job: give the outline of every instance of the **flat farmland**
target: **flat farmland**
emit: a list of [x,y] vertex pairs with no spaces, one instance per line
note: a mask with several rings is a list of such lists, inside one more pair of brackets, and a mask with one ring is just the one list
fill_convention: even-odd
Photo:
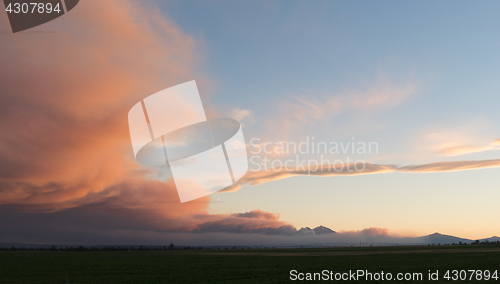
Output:
[[[185,250],[158,251],[0,251],[0,283],[161,283],[278,283],[303,282],[374,283],[386,283],[390,281],[360,279],[344,281],[292,281],[290,271],[295,270],[294,274],[305,273],[301,276],[307,277],[307,273],[323,273],[324,269],[334,274],[360,270],[376,273],[391,273],[394,279],[397,273],[422,273],[423,280],[400,280],[392,279],[392,283],[500,283],[500,279],[476,280],[476,275],[466,274],[467,280],[452,281],[442,278],[447,270],[489,270],[492,275],[495,270],[500,271],[500,244],[456,246],[408,246],[374,247],[324,248],[269,249]],[[439,281],[428,280],[428,271],[434,272],[439,271]]]

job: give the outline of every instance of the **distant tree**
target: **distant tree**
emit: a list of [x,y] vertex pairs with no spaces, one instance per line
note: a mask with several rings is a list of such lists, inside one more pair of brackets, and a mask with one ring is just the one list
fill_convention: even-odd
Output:
[[174,244],[171,243],[169,246],[169,250],[174,250],[175,248]]

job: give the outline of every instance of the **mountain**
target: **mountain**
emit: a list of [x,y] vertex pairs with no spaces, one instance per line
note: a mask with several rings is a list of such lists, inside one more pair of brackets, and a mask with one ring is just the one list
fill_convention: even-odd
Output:
[[[338,233],[324,226],[319,226],[313,229],[306,227],[300,229],[290,235],[286,235],[286,239],[287,243],[280,243],[278,240],[273,246],[290,247],[300,247],[304,246],[315,247],[332,246],[332,244],[342,245],[342,244],[351,246],[359,243],[379,245],[424,245],[431,244],[435,245],[467,244],[475,243],[477,241],[453,236],[436,233],[419,237],[404,237],[400,238],[387,235],[371,235],[362,233]],[[8,248],[12,247],[25,248],[51,248],[52,244],[35,244],[12,242],[0,242],[0,248]],[[139,248],[136,243],[131,245],[92,245],[98,248],[107,247],[130,247]],[[479,239],[479,243],[486,242],[495,242],[500,241],[500,237],[494,236],[489,238]],[[70,247],[78,247],[80,244],[58,244],[53,244],[58,248],[67,246]],[[297,236],[299,241],[292,240],[289,236]],[[260,246],[259,242],[255,240],[254,246]],[[88,249],[91,245],[82,245]],[[158,245],[145,246],[148,247],[157,247]],[[202,245],[209,248],[212,245]],[[199,246],[199,244],[194,243],[193,246]],[[169,244],[167,244],[160,244],[161,247]],[[236,244],[235,245],[240,246],[243,244]]]
[[312,229],[308,227],[304,227],[297,231],[297,235],[320,235],[327,234],[336,233],[336,232],[324,226],[319,226],[313,229]]
[[438,234],[440,233],[435,233],[430,235],[414,238],[415,242],[415,243],[432,244],[436,245],[439,244],[454,244],[452,243],[459,244],[460,242],[465,243],[471,243],[474,241],[473,240],[456,237],[448,235]]
[[478,240],[481,242],[487,241],[490,242],[496,242],[500,241],[500,237],[494,236],[492,237]]
[[313,229],[313,230],[316,236],[317,235],[328,234],[333,233],[337,233],[329,228],[323,226],[319,226]]
[[297,231],[298,236],[299,235],[310,235],[314,234],[314,232],[311,228],[307,227],[304,227]]

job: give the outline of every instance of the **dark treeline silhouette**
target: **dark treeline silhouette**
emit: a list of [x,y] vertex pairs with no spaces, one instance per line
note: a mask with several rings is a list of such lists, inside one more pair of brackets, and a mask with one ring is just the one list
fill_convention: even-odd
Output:
[[489,240],[484,241],[480,242],[482,241],[477,240],[476,241],[471,243],[471,245],[477,245],[481,244],[482,245],[487,244],[485,245],[492,244],[500,244],[500,240],[495,242],[491,241],[493,242],[487,241]]
[[[226,250],[231,249],[267,249],[267,247],[213,247],[191,246],[175,246],[172,243],[168,246],[142,246],[144,245],[136,246],[54,246],[56,245],[49,246],[27,247],[18,246],[0,247],[0,251],[162,251],[185,250],[211,250],[215,249],[218,250],[222,249]],[[463,242],[448,244],[443,244],[445,246],[454,246],[477,245],[499,245],[500,241],[487,241],[489,240],[481,241],[477,240],[470,243],[461,243]],[[435,244],[427,244],[430,246]],[[441,246],[442,244],[438,244],[436,245]]]
[[[458,243],[446,244],[442,244],[446,246],[465,245],[495,245],[500,244],[500,241],[491,241],[491,242],[487,240],[483,241],[476,240],[476,241],[469,243],[464,243],[460,242],[457,244]],[[432,245],[436,245],[434,244],[428,244],[429,246]],[[440,242],[439,244],[436,244],[440,246],[441,246]]]
[[0,251],[152,251],[175,250],[203,250],[204,248],[200,246],[199,247],[189,246],[174,246],[172,243],[168,246],[105,246],[57,246],[53,245],[50,247],[18,247],[14,246],[8,247],[0,247]]

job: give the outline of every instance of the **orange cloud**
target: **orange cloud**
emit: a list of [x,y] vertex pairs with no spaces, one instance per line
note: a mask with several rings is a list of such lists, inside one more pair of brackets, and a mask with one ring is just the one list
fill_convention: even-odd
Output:
[[[92,197],[125,180],[132,183],[140,182],[146,177],[132,157],[126,116],[130,107],[142,98],[166,87],[192,79],[195,65],[194,40],[180,31],[162,15],[152,9],[143,8],[127,0],[105,1],[90,0],[82,2],[72,12],[70,16],[61,18],[34,29],[32,33],[4,34],[0,46],[1,84],[0,126],[0,204],[30,204],[50,210],[58,210],[96,201]],[[9,29],[5,13],[0,13],[0,24],[3,30]],[[54,31],[50,33],[36,33],[41,30]]]
[[[258,210],[226,215],[210,215],[206,210],[210,200],[206,197],[181,204],[172,180],[162,181],[151,179],[150,169],[140,167],[134,160],[128,131],[127,116],[129,109],[141,99],[166,87],[192,80],[197,57],[194,54],[194,40],[177,29],[174,25],[152,9],[142,8],[128,0],[105,1],[87,0],[79,4],[70,15],[36,28],[34,33],[4,34],[0,46],[0,84],[2,88],[0,114],[0,209],[12,222],[11,226],[21,223],[36,229],[38,225],[32,222],[28,225],[26,214],[45,220],[42,224],[56,233],[68,224],[91,235],[94,230],[119,232],[123,230],[142,230],[146,232],[218,232],[254,233],[276,235],[296,232],[296,228],[278,219],[280,215]],[[3,12],[0,24],[5,31],[9,27]],[[251,114],[241,110],[236,114],[246,118]],[[42,29],[55,31],[51,33],[35,33]]]
[[280,216],[279,214],[275,214],[260,210],[252,210],[252,211],[244,213],[237,213],[229,215],[232,217],[245,218],[254,218],[266,220],[271,220],[276,221],[278,220]]
[[467,154],[483,152],[487,151],[498,150],[500,149],[500,139],[499,139],[485,146],[471,145],[462,145],[444,148],[437,151],[435,152],[440,156],[447,156],[449,157],[463,155]]
[[426,150],[430,150],[435,154],[439,156],[450,157],[496,150],[500,149],[498,140],[488,143],[488,137],[483,133],[491,133],[491,122],[483,117],[477,117],[452,125],[436,125],[429,133],[422,135],[417,144],[417,148],[422,148]]
[[389,234],[389,230],[385,228],[370,227],[362,230],[354,231],[342,231],[339,233],[344,234],[358,234],[372,236],[388,236]]
[[242,213],[238,213],[227,215],[211,215],[206,219],[210,219],[196,225],[191,231],[199,233],[216,232],[241,233],[255,233],[269,235],[292,235],[297,234],[297,229],[289,224],[279,220],[279,214],[275,214],[259,210],[253,210],[253,211]]

